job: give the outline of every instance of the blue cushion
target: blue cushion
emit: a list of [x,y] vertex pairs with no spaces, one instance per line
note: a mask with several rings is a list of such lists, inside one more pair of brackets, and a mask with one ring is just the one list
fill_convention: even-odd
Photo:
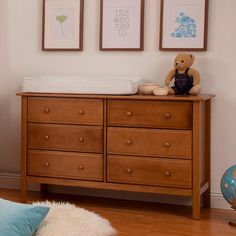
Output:
[[42,222],[46,216],[49,210],[49,208],[47,207],[27,205],[25,204],[14,203],[6,200],[0,199],[0,235],[3,236],[31,236],[35,233]]

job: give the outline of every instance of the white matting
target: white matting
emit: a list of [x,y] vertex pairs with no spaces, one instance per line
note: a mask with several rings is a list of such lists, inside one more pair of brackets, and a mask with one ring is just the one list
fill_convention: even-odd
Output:
[[112,236],[116,234],[116,231],[112,227],[109,221],[101,217],[94,213],[78,207],[72,204],[66,203],[59,203],[51,202],[45,201],[47,202],[34,203],[34,205],[49,206],[50,210],[44,221],[35,236]]

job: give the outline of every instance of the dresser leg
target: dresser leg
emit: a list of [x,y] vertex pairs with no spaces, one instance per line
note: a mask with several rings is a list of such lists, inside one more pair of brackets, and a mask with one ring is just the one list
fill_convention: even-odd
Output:
[[24,176],[21,180],[21,202],[23,203],[27,203],[27,195],[28,185],[27,181],[25,177]]
[[192,204],[192,218],[195,220],[200,220],[201,207],[200,194],[198,195],[194,195],[193,193]]
[[28,125],[27,127],[28,111],[28,98],[26,97],[22,97],[22,102],[21,111],[22,109],[21,116],[21,201],[24,203],[28,202],[27,201],[27,192],[28,188],[27,175],[27,141],[28,143],[27,131]]
[[203,194],[203,200],[204,208],[208,208],[207,209],[211,208],[211,201],[210,192],[210,188],[206,189],[208,190]]
[[210,124],[211,116],[211,105],[210,101],[207,101],[205,107],[205,176],[206,180],[208,183],[208,188],[204,194],[203,193],[204,208],[210,208],[211,206],[211,200],[210,196],[211,188],[211,170],[210,166],[211,160],[211,138],[210,140],[211,134],[211,122]]
[[40,192],[43,193],[47,193],[48,191],[48,185],[46,184],[40,184]]
[[201,201],[200,184],[201,160],[202,156],[200,151],[201,143],[201,132],[200,132],[202,125],[202,106],[203,106],[201,102],[194,102],[193,105],[193,168],[192,175],[193,179],[192,200],[192,218],[195,220],[200,220],[200,213]]

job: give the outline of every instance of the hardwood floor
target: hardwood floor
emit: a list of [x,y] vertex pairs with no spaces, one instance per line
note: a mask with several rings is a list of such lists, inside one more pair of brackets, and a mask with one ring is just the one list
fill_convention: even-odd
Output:
[[[199,221],[195,221],[191,219],[191,208],[189,207],[176,206],[152,203],[137,202],[133,201],[105,199],[100,198],[84,197],[56,194],[41,194],[33,191],[29,196],[29,201],[47,200],[66,201],[77,204],[79,206],[95,212],[111,221],[114,228],[116,228],[120,236],[191,236],[229,236],[236,235],[236,228],[232,227],[228,225],[228,220],[234,218],[236,219],[236,212],[228,210],[220,210],[212,209],[210,210],[202,209],[202,219]],[[20,200],[20,195],[19,191],[13,190],[0,189],[0,197],[9,200],[19,202]]]

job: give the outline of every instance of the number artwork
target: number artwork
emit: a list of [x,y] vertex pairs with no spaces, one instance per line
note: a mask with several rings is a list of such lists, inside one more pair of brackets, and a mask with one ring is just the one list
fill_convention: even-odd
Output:
[[130,24],[130,14],[129,9],[125,8],[120,8],[115,10],[114,19],[115,25],[114,25],[117,31],[119,36],[122,37],[126,37],[127,33],[128,28],[129,30]]

